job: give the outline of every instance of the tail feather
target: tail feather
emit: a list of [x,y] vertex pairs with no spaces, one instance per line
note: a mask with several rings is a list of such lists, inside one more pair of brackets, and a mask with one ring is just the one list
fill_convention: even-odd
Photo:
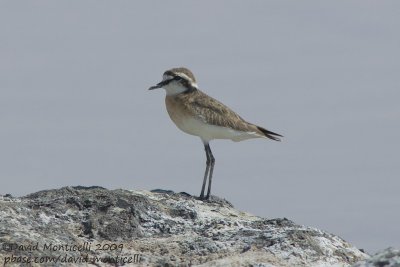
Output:
[[283,137],[282,135],[275,133],[259,126],[256,126],[258,130],[262,132],[262,134],[264,134],[267,138],[277,141],[281,141],[281,139],[277,137]]

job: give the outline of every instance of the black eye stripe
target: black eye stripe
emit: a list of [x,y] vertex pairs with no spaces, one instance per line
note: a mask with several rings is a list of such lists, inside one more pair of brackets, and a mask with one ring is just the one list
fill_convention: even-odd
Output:
[[176,76],[173,77],[167,80],[165,80],[159,83],[160,84],[164,85],[163,86],[168,84],[172,82],[173,81],[177,81],[182,80],[182,77]]

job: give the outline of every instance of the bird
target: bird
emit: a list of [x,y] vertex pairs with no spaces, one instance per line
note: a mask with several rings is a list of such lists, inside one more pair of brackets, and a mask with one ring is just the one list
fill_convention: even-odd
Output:
[[[216,139],[229,139],[236,142],[254,138],[264,138],[276,141],[281,141],[281,135],[246,121],[231,109],[222,103],[208,95],[199,89],[194,75],[188,68],[182,67],[177,67],[165,71],[161,82],[149,88],[151,90],[161,88],[165,89],[166,93],[165,102],[167,111],[171,119],[179,129],[188,134],[200,137],[205,149],[206,157],[206,165],[201,192],[199,196],[200,200],[210,200],[211,185],[215,162],[215,159],[210,147],[210,141]],[[208,187],[206,197],[204,193],[207,181],[208,181]]]

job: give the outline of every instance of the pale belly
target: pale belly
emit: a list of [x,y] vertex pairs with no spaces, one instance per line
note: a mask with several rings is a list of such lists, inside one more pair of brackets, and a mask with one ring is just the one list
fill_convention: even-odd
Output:
[[209,141],[215,139],[229,139],[235,141],[240,141],[253,138],[260,138],[260,136],[254,132],[248,132],[238,131],[230,128],[212,125],[207,124],[200,120],[189,117],[183,117],[177,118],[176,116],[172,117],[171,118],[180,130],[191,135],[199,136],[203,141]]

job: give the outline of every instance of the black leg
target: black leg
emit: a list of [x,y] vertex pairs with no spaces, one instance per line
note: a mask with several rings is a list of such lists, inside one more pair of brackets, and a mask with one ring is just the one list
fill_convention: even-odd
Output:
[[207,144],[206,148],[208,151],[208,153],[210,161],[211,167],[210,167],[208,183],[208,189],[206,197],[206,199],[209,199],[211,190],[211,186],[212,180],[213,171],[215,163],[215,159],[212,153],[210,146]]
[[209,153],[207,147],[208,146],[209,148],[209,145],[205,143],[204,144],[206,155],[207,160],[206,163],[206,167],[204,175],[203,183],[201,192],[200,197],[200,199],[204,199],[204,192],[208,176],[210,168],[210,158]]

